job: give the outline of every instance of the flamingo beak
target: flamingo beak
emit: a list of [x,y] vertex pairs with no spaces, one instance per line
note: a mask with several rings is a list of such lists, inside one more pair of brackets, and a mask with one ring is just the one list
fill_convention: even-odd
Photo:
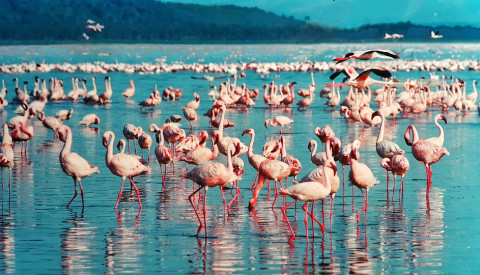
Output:
[[442,119],[445,123],[446,125],[447,123],[447,119],[443,114],[441,117]]
[[334,172],[334,176],[336,176],[337,172],[337,166],[335,162],[331,161],[330,164],[331,164],[331,168],[332,168]]
[[243,137],[245,134],[249,134],[250,133],[250,129],[246,129],[248,130],[244,130],[242,134]]
[[312,149],[310,148],[314,145],[313,144],[312,142],[309,142],[308,146],[308,150],[311,152]]

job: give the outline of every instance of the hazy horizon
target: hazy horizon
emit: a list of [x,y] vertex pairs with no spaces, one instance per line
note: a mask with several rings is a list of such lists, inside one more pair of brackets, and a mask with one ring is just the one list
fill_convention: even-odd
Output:
[[272,1],[268,0],[169,0],[161,2],[184,3],[207,5],[234,5],[242,7],[254,7],[281,15],[292,16],[296,19],[303,20],[321,25],[331,26],[343,28],[353,28],[368,24],[393,23],[410,21],[414,24],[427,25],[434,27],[443,26],[465,26],[480,27],[480,0],[465,0],[453,1],[439,0],[429,1],[407,0],[392,0],[388,1],[378,0],[324,0],[320,1],[308,0],[297,1],[283,0]]

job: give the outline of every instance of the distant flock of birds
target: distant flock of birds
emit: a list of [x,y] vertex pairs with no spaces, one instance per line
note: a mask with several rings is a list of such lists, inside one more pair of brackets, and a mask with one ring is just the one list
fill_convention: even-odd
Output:
[[[192,180],[198,187],[188,198],[199,221],[197,236],[204,226],[207,237],[206,218],[206,200],[208,188],[219,186],[222,192],[224,207],[229,214],[232,202],[237,199],[240,192],[238,183],[244,170],[244,163],[240,156],[246,154],[250,165],[258,172],[251,189],[252,195],[248,207],[253,210],[265,182],[273,181],[275,185],[275,203],[277,196],[283,195],[282,211],[291,232],[290,242],[296,235],[286,216],[287,209],[297,201],[304,201],[305,221],[307,225],[307,215],[325,231],[324,226],[314,215],[313,203],[331,197],[331,216],[333,212],[334,198],[340,187],[337,165],[350,166],[349,181],[360,189],[365,201],[364,206],[356,213],[357,223],[363,210],[366,223],[368,204],[368,192],[378,181],[368,166],[360,161],[360,140],[343,144],[330,126],[318,127],[314,133],[319,139],[325,151],[317,153],[317,142],[313,140],[308,141],[308,148],[311,152],[311,160],[317,167],[308,173],[297,182],[297,177],[302,171],[302,165],[298,159],[287,153],[284,138],[285,132],[292,129],[294,121],[287,116],[276,116],[265,121],[264,127],[281,127],[279,134],[265,143],[261,154],[252,152],[256,132],[253,128],[245,129],[242,135],[251,135],[248,147],[237,137],[227,136],[224,130],[236,124],[225,117],[229,108],[248,108],[258,101],[259,91],[236,83],[246,74],[233,75],[233,84],[229,79],[217,88],[213,86],[209,93],[214,105],[203,115],[210,116],[209,124],[216,129],[210,132],[204,131],[187,136],[178,122],[184,118],[188,121],[192,130],[199,117],[196,112],[200,105],[200,94],[194,93],[193,100],[182,106],[183,116],[173,115],[161,126],[151,124],[147,132],[131,124],[125,124],[123,132],[126,141],[122,140],[116,145],[120,152],[114,153],[115,134],[110,130],[103,133],[103,144],[106,148],[105,162],[111,173],[122,178],[121,188],[115,205],[116,209],[122,196],[124,183],[127,178],[137,194],[140,210],[142,205],[139,191],[133,179],[138,175],[150,173],[150,149],[152,145],[152,138],[148,132],[153,133],[157,143],[154,153],[162,172],[162,183],[166,180],[167,170],[176,161],[180,163],[181,177]],[[361,123],[363,129],[379,127],[376,148],[381,164],[389,174],[402,176],[401,191],[403,195],[403,179],[410,165],[401,146],[385,139],[385,125],[387,118],[395,121],[400,114],[404,116],[420,114],[432,108],[447,111],[452,108],[463,111],[476,109],[477,92],[473,81],[474,92],[467,94],[465,82],[460,79],[448,78],[408,80],[402,84],[392,78],[391,73],[383,68],[370,68],[358,73],[353,67],[346,65],[331,75],[332,82],[320,91],[320,97],[326,98],[325,108],[339,111],[348,121]],[[61,122],[70,118],[74,110],[62,110],[53,117],[45,117],[44,110],[48,101],[81,100],[89,104],[102,105],[110,101],[113,92],[108,75],[105,79],[105,92],[97,93],[94,76],[92,80],[93,89],[88,92],[84,80],[72,77],[72,90],[65,94],[62,80],[52,79],[48,88],[45,80],[35,79],[34,89],[28,92],[26,81],[22,90],[16,78],[15,95],[12,101],[19,105],[16,116],[11,117],[3,126],[3,138],[0,150],[0,166],[11,169],[14,165],[13,156],[13,144],[22,143],[21,154],[27,154],[26,142],[35,136],[30,120],[36,117],[65,144],[58,157],[62,170],[74,180],[74,195],[68,203],[68,208],[77,196],[77,181],[84,206],[82,179],[99,172],[99,168],[92,165],[77,153],[72,152],[73,137],[71,129]],[[432,173],[431,166],[450,152],[444,147],[444,131],[439,121],[448,122],[444,114],[437,114],[433,122],[439,130],[439,137],[421,139],[414,125],[407,126],[404,136],[407,145],[412,147],[413,157],[425,166],[427,177],[427,204],[428,208]],[[291,110],[295,106],[301,111],[309,108],[313,101],[316,85],[312,71],[310,86],[295,91],[295,82],[278,85],[273,81],[264,85],[263,101],[270,108],[283,108]],[[161,95],[156,85],[148,98],[140,102],[141,111],[155,108],[164,100],[175,100],[182,96],[182,90],[171,87],[166,88]],[[389,50],[368,50],[349,53],[334,60],[338,63],[348,64],[347,60],[398,59],[398,55]],[[100,119],[93,113],[85,116],[80,125],[100,124]],[[197,209],[195,195],[203,190],[203,220]],[[0,100],[2,110],[7,104],[7,89],[3,79]],[[130,85],[122,94],[127,99],[135,95],[135,85],[132,79]],[[237,190],[228,204],[225,200],[225,191],[228,187]],[[227,166],[217,160],[219,153],[227,157]],[[343,87],[348,87],[348,93],[342,97],[339,90]],[[212,83],[214,76],[199,77]],[[293,185],[287,186],[288,177],[294,177]],[[142,156],[137,155],[136,142],[142,150]],[[135,153],[131,153],[130,140],[134,143]],[[372,91],[371,86],[380,84],[381,88]],[[146,161],[143,156],[144,149],[149,152]],[[334,80],[341,75],[345,78],[340,82]],[[286,205],[286,196],[294,200]],[[206,144],[210,136],[211,147]],[[312,202],[312,207],[308,210],[308,202]],[[376,103],[376,111],[370,107]],[[345,174],[342,185],[345,190]],[[374,79],[375,74],[382,79]],[[125,152],[126,143],[129,153]],[[187,166],[185,171],[182,162]]]

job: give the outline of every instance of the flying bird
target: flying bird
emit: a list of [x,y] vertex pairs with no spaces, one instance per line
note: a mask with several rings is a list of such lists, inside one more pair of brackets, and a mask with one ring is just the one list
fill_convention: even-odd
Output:
[[333,60],[338,62],[335,63],[337,64],[343,62],[349,59],[370,60],[374,58],[391,59],[399,59],[399,56],[393,52],[389,50],[381,49],[375,49],[377,50],[357,51],[356,51],[348,53],[343,57],[338,57]]

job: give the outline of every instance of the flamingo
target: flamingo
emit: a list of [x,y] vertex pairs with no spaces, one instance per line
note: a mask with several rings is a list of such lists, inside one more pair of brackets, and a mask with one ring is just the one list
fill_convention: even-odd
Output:
[[285,125],[290,131],[293,128],[288,125],[294,122],[294,120],[288,117],[284,116],[276,116],[272,119],[266,119],[264,125],[266,129],[269,124],[272,128],[273,127],[280,125],[281,127],[280,134],[282,134],[284,133],[284,129]]
[[380,165],[388,171],[391,171],[394,176],[394,182],[393,195],[395,192],[395,186],[396,176],[399,175],[401,176],[401,189],[403,193],[403,188],[404,176],[410,167],[408,159],[403,155],[395,155],[391,158],[383,158]]
[[248,147],[244,144],[237,138],[233,138],[224,136],[223,133],[224,124],[226,111],[226,106],[222,103],[217,101],[214,105],[213,107],[216,108],[220,108],[222,112],[220,123],[218,130],[219,134],[219,141],[218,146],[219,148],[219,152],[223,154],[223,155],[227,155],[227,147],[230,140],[233,140],[234,144],[238,144],[240,147],[240,151],[235,155],[239,156],[244,154],[248,151]]
[[188,107],[184,106],[186,107],[182,107],[183,112],[184,116],[189,123],[190,126],[190,130],[194,129],[193,128],[192,121],[196,121],[200,119],[199,118],[195,110],[195,109]]
[[189,164],[198,165],[203,162],[208,161],[212,161],[217,157],[218,153],[218,142],[219,134],[217,130],[214,130],[211,138],[212,140],[213,150],[210,149],[206,147],[198,147],[192,150],[183,156],[180,156],[179,160],[185,162]]
[[285,143],[284,138],[282,135],[280,139],[281,147],[281,161],[282,161],[288,164],[290,168],[290,172],[289,177],[294,177],[295,182],[297,178],[297,176],[300,172],[302,168],[302,165],[300,161],[292,155],[287,155]]
[[55,140],[58,136],[58,132],[59,128],[64,124],[57,119],[58,118],[52,117],[46,117],[44,112],[42,111],[41,111],[37,113],[37,116],[38,118],[46,128],[51,129],[53,132],[54,138]]
[[434,143],[428,140],[423,139],[421,140],[416,129],[414,125],[409,125],[404,135],[405,140],[407,145],[412,146],[412,153],[415,158],[416,159],[425,166],[426,170],[427,178],[427,189],[426,194],[427,208],[429,208],[429,193],[431,185],[431,179],[432,173],[431,166],[435,163],[439,161],[444,155],[450,155],[449,151],[445,148]]
[[[368,202],[368,190],[378,183],[378,180],[374,177],[372,172],[366,164],[358,162],[359,157],[358,150],[360,144],[360,140],[356,140],[352,143],[351,148],[350,163],[351,169],[349,173],[349,178],[352,184],[358,187],[362,193],[365,203],[356,215],[357,224],[359,222],[359,218],[363,209],[365,213],[364,218],[366,223],[367,216]],[[367,190],[365,196],[363,189]]]
[[[13,142],[11,135],[10,137],[9,129],[7,123],[3,123],[3,134],[2,143],[0,147],[0,167],[2,167],[2,174],[3,172],[3,168],[6,167],[9,169],[9,189],[11,185],[11,169],[14,165],[14,161]],[[3,185],[3,176],[2,178],[2,187]]]
[[326,158],[326,154],[327,153],[323,152],[316,153],[317,147],[317,142],[314,140],[310,140],[308,145],[308,149],[311,153],[311,154],[310,158],[312,163],[318,166],[323,165],[325,162]]
[[313,100],[313,91],[309,96],[297,102],[298,110],[303,109],[301,110],[305,110],[305,108],[310,106],[312,104]]
[[[143,157],[143,151],[144,149],[148,149],[148,159],[147,161],[149,164],[150,160],[150,148],[152,144],[152,140],[151,136],[147,133],[145,131],[141,130],[141,132],[139,136],[138,137],[138,144],[142,151],[142,159]],[[142,128],[140,127],[139,127],[140,129]]]
[[[336,166],[335,171],[329,168],[329,169],[324,170],[324,167],[327,162],[333,162],[333,150],[338,151],[340,146],[341,142],[338,138],[332,137],[326,141],[326,146],[325,157],[324,162],[301,179],[300,182],[308,182],[312,181],[322,183],[324,183],[324,177],[327,176],[331,185],[331,192],[330,190],[331,199],[330,203],[331,205],[330,218],[331,222],[333,218],[333,211],[334,199],[337,192],[339,188],[339,178],[336,174]],[[323,204],[323,200],[322,203],[322,214],[324,217]],[[327,172],[325,175],[325,170]],[[338,152],[334,153],[337,154]]]
[[27,149],[28,141],[32,138],[34,134],[34,130],[33,126],[24,124],[23,122],[19,122],[13,127],[15,127],[11,134],[13,141],[18,142],[24,142],[25,146],[22,145],[22,151],[24,146],[25,147],[24,152],[26,156],[27,154]]
[[135,140],[138,139],[139,136],[142,130],[132,124],[125,124],[123,129],[123,133],[126,139],[127,139],[128,149],[129,154],[130,152],[130,140],[133,140],[135,150],[135,154],[137,154],[137,150]]
[[56,112],[54,117],[58,119],[60,121],[66,120],[70,120],[71,117],[73,113],[73,108],[69,109],[71,110],[60,110]]
[[121,94],[128,99],[134,95],[135,93],[135,88],[134,81],[132,80],[130,80],[130,86]]
[[[384,139],[385,125],[385,118],[383,112],[377,111],[372,114],[372,122],[375,117],[380,116],[381,120],[380,130],[376,142],[376,151],[378,155],[382,158],[387,158],[391,159],[394,155],[404,155],[405,151],[401,149],[399,145],[391,141]],[[389,175],[389,171],[387,168],[387,188],[388,190]]]
[[85,115],[79,123],[79,125],[84,125],[88,127],[92,124],[98,124],[100,123],[100,119],[97,115],[92,113],[93,114],[89,114]]
[[111,78],[108,76],[106,76],[105,79],[105,92],[100,95],[99,96],[100,102],[104,102],[109,101],[113,94],[113,91],[111,85]]
[[253,145],[255,137],[255,132],[253,128],[249,128],[251,129],[244,130],[242,134],[242,136],[246,134],[252,135],[251,136],[250,142],[249,144],[247,153],[248,159],[248,161],[253,167],[257,172],[255,179],[250,189],[251,190],[253,189],[256,183],[259,176],[258,171],[260,164],[267,159],[267,158],[262,155],[256,154],[253,153]]
[[[174,157],[171,150],[166,146],[164,145],[164,141],[163,130],[159,129],[156,133],[155,135],[158,145],[155,149],[155,154],[157,159],[159,163],[162,174],[162,183],[165,181],[166,177],[166,172],[167,164],[171,163],[173,161]],[[162,169],[162,163],[164,166],[164,172]]]
[[339,57],[334,59],[334,61],[337,61],[336,64],[343,62],[350,59],[369,60],[374,59],[372,58],[393,59],[399,59],[399,56],[393,52],[389,50],[383,49],[373,49],[375,50],[357,51],[356,51],[348,53],[343,57]]
[[[193,203],[192,198],[196,193],[205,188],[203,212],[205,227],[205,236],[207,236],[206,217],[206,204],[208,188],[218,186],[220,187],[225,207],[224,186],[229,183],[233,182],[237,179],[237,175],[233,172],[232,155],[234,155],[238,152],[240,148],[234,145],[232,141],[230,141],[228,146],[227,163],[227,168],[224,164],[216,162],[203,162],[187,173],[185,177],[197,183],[200,187],[191,194],[188,198],[192,206],[200,224],[197,230],[197,236],[203,227],[202,222]],[[227,208],[227,212],[229,215],[231,203],[238,197],[240,190],[235,186],[237,193],[232,199]]]
[[59,161],[63,172],[69,176],[71,176],[74,182],[75,193],[70,201],[67,205],[67,209],[73,201],[77,195],[77,187],[76,182],[78,181],[81,193],[82,203],[82,209],[84,206],[84,197],[82,184],[81,179],[89,176],[94,173],[100,173],[99,168],[97,167],[93,167],[91,164],[78,154],[74,152],[71,152],[72,141],[73,139],[71,130],[67,125],[63,125],[58,129],[59,135],[59,139],[65,143],[59,155]]
[[389,78],[393,75],[387,70],[383,69],[369,69],[360,73],[356,78],[352,79],[345,83],[335,84],[326,84],[326,87],[330,87],[330,88],[334,87],[345,86],[352,86],[355,88],[362,89],[368,87],[373,84],[390,85],[394,83],[395,82],[391,82],[379,81],[374,79],[370,77],[371,73],[373,73],[383,78]]
[[439,123],[438,121],[441,119],[447,124],[447,118],[442,114],[437,114],[434,118],[434,123],[437,127],[439,130],[439,136],[437,137],[431,137],[426,140],[438,146],[443,147],[444,139],[444,132],[443,128]]
[[193,95],[195,99],[195,100],[188,102],[185,106],[185,107],[190,108],[194,110],[197,110],[199,107],[200,103],[200,99],[199,95],[195,92]]
[[265,158],[274,160],[277,159],[281,152],[281,146],[280,141],[273,138],[272,138],[265,143],[262,149],[262,154]]
[[[305,203],[302,208],[305,212],[305,217],[304,219],[306,235],[307,243],[308,241],[308,223],[307,218],[309,214],[312,219],[312,229],[314,226],[313,221],[315,221],[320,225],[323,235],[325,234],[325,230],[324,225],[317,220],[314,216],[313,210],[315,201],[322,200],[330,194],[331,190],[331,186],[329,178],[326,174],[327,165],[323,166],[324,172],[324,180],[325,184],[322,184],[316,181],[311,181],[299,183],[291,186],[287,189],[282,188],[280,191],[281,194],[290,196],[294,201],[282,207],[282,212],[285,219],[289,227],[291,233],[291,237],[289,239],[289,244],[295,238],[295,234],[291,226],[285,211],[292,205],[298,201],[304,201]],[[328,167],[334,170],[335,175],[336,173],[336,166],[334,162],[330,161]],[[310,213],[308,211],[308,202],[312,202],[312,209]]]
[[253,198],[249,202],[249,209],[252,210],[257,201],[258,195],[264,184],[265,180],[275,180],[275,195],[278,196],[277,185],[277,181],[281,181],[289,176],[291,172],[291,167],[286,163],[282,161],[278,160],[267,159],[260,164],[258,171],[259,175],[258,182],[253,193]]
[[149,172],[151,171],[150,167],[143,164],[136,158],[127,154],[118,153],[114,155],[113,152],[113,147],[115,136],[113,132],[108,131],[103,134],[103,144],[107,149],[105,157],[106,165],[114,175],[122,177],[122,182],[120,192],[119,192],[115,208],[116,210],[122,194],[124,182],[127,177],[135,189],[137,195],[140,208],[141,210],[142,206],[139,191],[133,180],[133,177],[143,174],[151,173]]

